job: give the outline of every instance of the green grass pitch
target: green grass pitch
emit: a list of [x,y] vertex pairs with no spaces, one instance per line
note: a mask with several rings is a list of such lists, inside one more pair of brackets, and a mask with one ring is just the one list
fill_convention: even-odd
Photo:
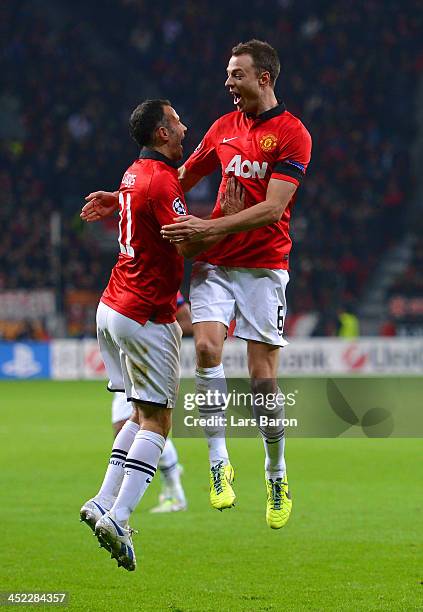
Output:
[[0,591],[69,591],[69,610],[194,612],[310,610],[316,611],[419,610],[423,607],[422,541],[423,537],[422,440],[414,439],[291,439],[286,446],[290,483],[294,499],[293,514],[286,528],[271,532],[264,523],[265,499],[262,443],[257,439],[235,439],[228,442],[236,474],[237,508],[220,513],[210,509],[208,502],[208,467],[205,440],[175,440],[185,471],[184,483],[189,501],[189,511],[168,515],[149,515],[147,511],[156,501],[159,483],[156,478],[134,515],[131,524],[141,532],[134,538],[139,566],[133,574],[117,568],[79,519],[79,506],[97,491],[111,448],[110,398],[101,382],[0,382],[0,399],[2,530],[0,550]]

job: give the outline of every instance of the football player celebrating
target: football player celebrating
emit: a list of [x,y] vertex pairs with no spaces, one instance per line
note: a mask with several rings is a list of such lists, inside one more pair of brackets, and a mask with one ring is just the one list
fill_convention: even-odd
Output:
[[191,256],[217,239],[191,246],[187,244],[176,246],[160,236],[160,226],[172,222],[174,215],[186,215],[184,196],[178,179],[177,162],[182,156],[182,141],[187,130],[168,100],[147,100],[134,110],[130,119],[130,133],[141,148],[139,157],[124,174],[118,195],[120,219],[119,224],[119,256],[97,310],[97,337],[109,380],[110,391],[124,391],[134,410],[115,439],[109,464],[101,487],[97,495],[82,506],[80,516],[94,531],[99,541],[124,568],[130,571],[135,570],[136,562],[129,519],[153,478],[171,425],[171,413],[175,404],[179,380],[179,355],[182,332],[176,318],[177,293],[183,276],[183,255]]
[[[198,391],[217,390],[224,392],[225,388],[222,352],[227,329],[232,319],[236,320],[235,335],[247,341],[248,365],[254,399],[253,410],[259,422],[261,416],[269,417],[268,424],[260,427],[265,449],[265,476],[267,496],[266,521],[271,528],[280,529],[288,521],[292,506],[284,454],[283,405],[276,411],[266,407],[266,397],[278,393],[277,376],[280,348],[287,344],[283,337],[283,328],[287,310],[285,292],[289,277],[289,255],[292,243],[289,232],[290,219],[298,188],[305,174],[311,156],[311,136],[300,120],[288,112],[283,102],[277,100],[274,89],[280,70],[280,63],[276,50],[267,43],[256,39],[235,46],[228,64],[226,85],[237,110],[222,117],[213,124],[196,150],[179,170],[179,176],[184,193],[221,165],[222,179],[216,204],[211,219],[205,220],[191,216],[173,219],[173,223],[164,225],[161,235],[173,242],[183,244],[184,240],[208,240],[223,238],[218,247],[202,252],[194,264],[190,292],[191,309],[197,357],[196,382]],[[220,510],[231,507],[235,501],[235,494],[232,486],[234,471],[230,463],[223,431],[205,427],[210,461],[210,500],[213,507]],[[87,220],[96,220],[107,215],[117,207],[115,195],[102,192],[98,200],[90,193],[84,215]],[[233,215],[225,217],[225,208],[232,189],[238,189],[240,183],[245,191],[245,209]],[[223,416],[223,406],[217,405],[200,408],[203,415]]]
[[[222,117],[213,124],[196,150],[180,170],[180,178],[184,192],[220,165],[223,170],[220,194],[224,194],[229,177],[235,176],[245,189],[245,209],[232,216],[223,216],[220,195],[210,220],[187,217],[163,228],[162,235],[171,240],[191,240],[225,236],[218,246],[200,254],[194,264],[190,293],[192,316],[197,355],[196,385],[203,391],[215,387],[215,379],[223,380],[222,349],[227,327],[234,317],[236,321],[235,335],[247,340],[248,364],[254,398],[278,392],[276,379],[279,360],[279,348],[287,344],[283,337],[283,326],[286,313],[285,289],[289,279],[288,271],[291,242],[289,224],[296,191],[305,173],[311,155],[311,137],[301,121],[288,112],[284,104],[276,99],[274,88],[280,69],[277,53],[268,43],[254,40],[234,46],[228,66],[226,85],[238,110]],[[260,427],[265,449],[265,474],[267,493],[266,519],[269,526],[275,529],[282,527],[290,516],[292,502],[289,490],[284,453],[283,405],[277,411],[266,409],[266,402],[254,401],[253,409],[256,417],[270,416],[269,424]],[[208,436],[211,468],[211,504],[218,509],[230,507],[236,498],[232,487],[233,474],[224,438],[205,431]],[[219,406],[207,406],[202,414],[218,414]]]

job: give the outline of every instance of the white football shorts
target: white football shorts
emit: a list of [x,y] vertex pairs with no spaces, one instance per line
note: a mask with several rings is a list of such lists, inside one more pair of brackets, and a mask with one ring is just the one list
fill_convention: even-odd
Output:
[[259,268],[234,268],[214,265],[204,262],[195,262],[192,271],[190,291],[192,322],[219,321],[228,327],[232,320],[236,321],[234,335],[246,340],[253,340],[277,346],[284,346],[289,343],[283,338],[283,328],[287,310],[285,292],[289,279],[289,274],[287,270]]
[[132,402],[128,401],[125,393],[119,392],[114,392],[113,397],[111,414],[112,413],[112,424],[122,421],[126,421],[131,416],[132,412]]
[[149,321],[143,325],[121,314],[100,301],[97,311],[97,335],[101,353],[109,379],[108,390],[125,392],[127,400],[164,407],[173,408],[176,403],[179,385],[180,367],[180,351],[182,331],[178,323],[156,324]]

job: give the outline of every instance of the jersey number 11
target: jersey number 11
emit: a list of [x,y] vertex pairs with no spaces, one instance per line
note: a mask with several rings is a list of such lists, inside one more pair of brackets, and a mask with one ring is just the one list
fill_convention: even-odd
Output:
[[[133,258],[134,256],[134,250],[130,243],[132,235],[132,224],[131,201],[131,197],[130,193],[126,193],[126,203],[125,201],[124,194],[120,192],[119,195],[119,235],[118,240],[121,253]],[[126,237],[124,240],[124,234]]]

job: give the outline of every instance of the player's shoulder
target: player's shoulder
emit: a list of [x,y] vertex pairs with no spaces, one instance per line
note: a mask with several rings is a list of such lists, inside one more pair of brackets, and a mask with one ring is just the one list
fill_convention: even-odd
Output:
[[301,137],[307,139],[311,139],[310,133],[300,118],[299,118],[286,109],[285,111],[280,117],[280,128],[286,132],[290,132],[294,136]]
[[213,123],[210,129],[218,130],[223,129],[229,125],[233,125],[239,122],[241,114],[239,111],[232,111],[221,116]]
[[152,160],[151,168],[151,172],[148,190],[148,195],[154,199],[163,199],[171,196],[174,197],[183,193],[179,181],[177,168],[164,163]]
[[222,122],[223,123],[229,122],[233,122],[240,118],[243,115],[237,110],[224,114],[217,120]]
[[121,189],[124,188],[128,189],[135,188],[139,187],[140,182],[139,175],[139,168],[137,164],[138,159],[133,161],[133,162],[127,169],[124,173],[121,182]]
[[242,129],[243,114],[236,110],[225,114],[221,116],[213,123],[208,132],[208,137],[212,139],[212,142],[217,143],[223,138],[234,132],[234,130],[238,130]]

